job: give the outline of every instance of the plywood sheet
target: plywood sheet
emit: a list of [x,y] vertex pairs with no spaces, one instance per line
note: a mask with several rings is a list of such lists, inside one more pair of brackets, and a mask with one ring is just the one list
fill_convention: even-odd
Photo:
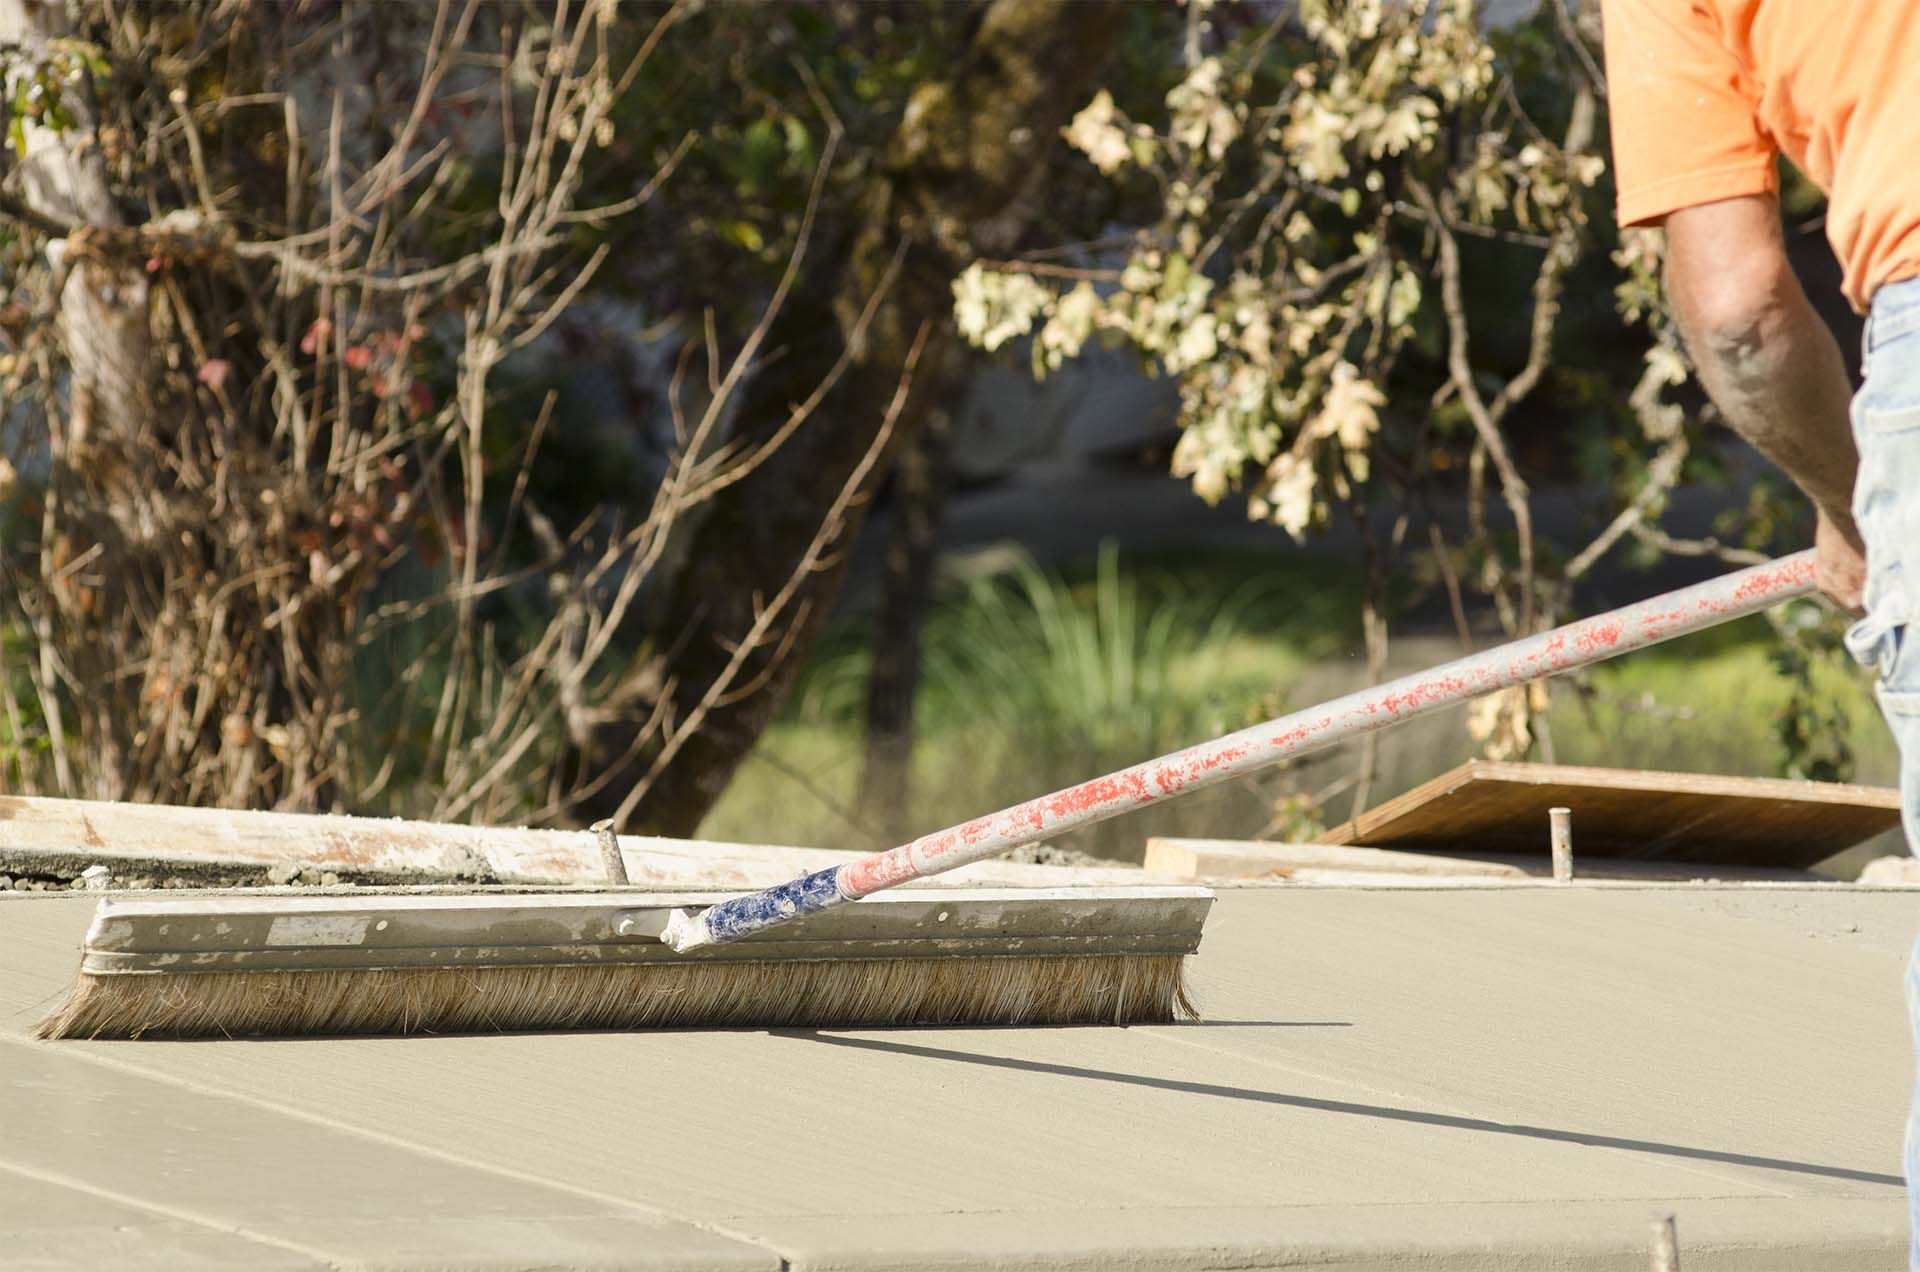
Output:
[[1546,850],[1550,807],[1572,808],[1575,859],[1592,856],[1790,867],[1807,866],[1899,825],[1899,798],[1895,789],[1842,784],[1533,764],[1473,761],[1383,804],[1328,833],[1327,842],[1414,851],[1539,853]]

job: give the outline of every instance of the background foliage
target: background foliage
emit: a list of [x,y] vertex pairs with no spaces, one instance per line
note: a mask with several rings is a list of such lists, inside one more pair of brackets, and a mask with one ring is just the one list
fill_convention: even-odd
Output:
[[[1594,14],[1556,0],[1497,30],[1466,0],[1076,5],[1047,0],[735,5],[571,3],[0,4],[0,780],[8,789],[183,802],[566,823],[613,815],[641,827],[754,837],[894,839],[1240,724],[1322,690],[1328,661],[1355,643],[1378,678],[1397,639],[1422,658],[1551,625],[1589,602],[1601,566],[1775,553],[1805,538],[1804,510],[1717,435],[1659,299],[1659,236],[1613,233]],[[1177,429],[1150,462],[1307,545],[1291,556],[940,566],[938,508],[972,442],[943,412],[986,359],[1055,377],[1097,349],[1119,350],[1178,389]],[[1885,750],[1823,610],[1803,606],[1702,657],[1769,685],[1723,716],[1716,676],[1609,668],[1562,691],[1501,694],[1421,750],[1639,763],[1688,730],[1726,737],[1725,766],[1844,778]],[[1423,773],[1367,747],[1219,795],[1165,823],[1303,835]],[[841,602],[864,517],[879,506],[885,581]],[[1718,488],[1718,524],[1670,528],[1677,495]],[[1082,846],[1122,854],[1159,824],[1126,826]],[[1818,199],[1789,180],[1789,217],[1817,219]]]

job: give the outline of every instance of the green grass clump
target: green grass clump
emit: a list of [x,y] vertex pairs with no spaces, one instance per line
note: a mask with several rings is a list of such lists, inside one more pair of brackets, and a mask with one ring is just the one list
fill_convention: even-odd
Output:
[[[1765,619],[1757,616],[1720,629],[1685,638],[1596,667],[1587,676],[1593,695],[1558,692],[1551,720],[1557,760],[1564,763],[1751,776],[1783,776],[1791,765],[1778,733],[1779,716],[1788,707],[1792,688],[1772,665],[1777,639]],[[1840,707],[1847,721],[1845,745],[1856,759],[1854,781],[1891,785],[1897,773],[1897,751],[1874,699],[1869,674],[1845,659],[1816,662],[1811,673],[1816,693]]]
[[[924,833],[1237,728],[1283,708],[1282,695],[1314,658],[1330,649],[1338,632],[1329,615],[1352,605],[1335,582],[1234,569],[1190,573],[1168,569],[1124,570],[1109,547],[1084,579],[1061,578],[1018,556],[1007,569],[959,583],[936,606],[925,628],[922,687],[918,699],[909,834]],[[861,714],[869,657],[851,628],[824,644],[785,714],[766,734],[701,831],[711,838],[866,846],[886,838],[853,806],[862,760]],[[1146,836],[1204,823],[1254,834],[1271,817],[1274,782],[1237,784],[1064,837],[1060,845],[1103,856],[1138,859]]]

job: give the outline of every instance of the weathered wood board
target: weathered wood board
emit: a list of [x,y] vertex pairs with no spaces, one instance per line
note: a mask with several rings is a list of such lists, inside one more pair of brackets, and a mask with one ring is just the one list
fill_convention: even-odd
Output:
[[1426,853],[1412,853],[1344,845],[1158,837],[1148,839],[1144,864],[1147,869],[1182,879],[1290,878],[1300,873],[1324,870],[1437,877],[1527,878],[1527,871],[1517,865]]
[[1899,797],[1894,789],[1842,784],[1516,763],[1473,761],[1383,804],[1326,834],[1328,843],[1378,846],[1404,851],[1543,853],[1548,841],[1548,808],[1564,806],[1572,809],[1574,856],[1687,861],[1798,868],[1807,866],[1899,825]]
[[[1219,884],[1237,880],[1332,886],[1421,886],[1441,882],[1475,886],[1530,885],[1552,880],[1552,862],[1548,854],[1480,853],[1463,843],[1453,855],[1346,845],[1155,837],[1148,840],[1144,864],[1146,870],[1178,880]],[[1820,882],[1818,875],[1780,867],[1594,857],[1576,861],[1575,879],[1644,882]]]
[[[588,831],[482,827],[391,819],[150,805],[0,795],[0,870],[75,874],[93,864],[107,864],[116,875],[164,874],[211,878],[288,863],[367,882],[487,881],[525,884],[592,883],[605,877],[596,838]],[[638,886],[763,887],[856,858],[852,851],[622,835],[619,843],[631,884]],[[941,886],[1121,886],[1152,881],[1135,866],[1073,867],[988,861],[938,877]]]

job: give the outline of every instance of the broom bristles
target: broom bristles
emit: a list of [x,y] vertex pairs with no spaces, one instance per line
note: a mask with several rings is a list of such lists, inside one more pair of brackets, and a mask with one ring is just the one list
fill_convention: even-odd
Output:
[[82,973],[68,1001],[35,1029],[40,1038],[101,1038],[384,1035],[595,1029],[940,1025],[1047,1025],[1164,1023],[1197,1016],[1185,982],[1183,954],[963,957],[826,961],[756,961],[461,968],[116,974]]

